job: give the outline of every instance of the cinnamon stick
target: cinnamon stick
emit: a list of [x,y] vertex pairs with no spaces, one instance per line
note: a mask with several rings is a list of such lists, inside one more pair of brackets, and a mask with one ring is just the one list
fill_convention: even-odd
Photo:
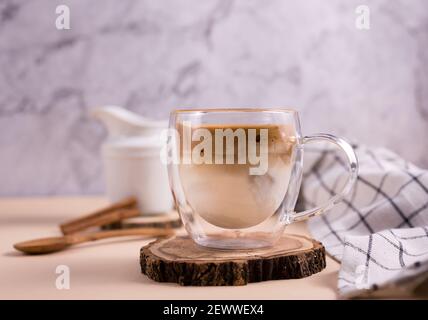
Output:
[[116,222],[125,219],[138,216],[140,213],[136,207],[137,201],[135,197],[129,197],[111,205],[79,218],[68,221],[60,225],[60,228],[63,234],[65,235],[73,233],[84,230],[90,227],[100,226]]

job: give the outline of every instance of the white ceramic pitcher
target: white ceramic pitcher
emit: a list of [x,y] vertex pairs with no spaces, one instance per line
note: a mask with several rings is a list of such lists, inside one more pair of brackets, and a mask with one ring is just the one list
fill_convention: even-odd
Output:
[[106,127],[109,133],[107,141],[102,146],[102,156],[105,170],[106,186],[107,195],[110,201],[114,202],[131,195],[136,197],[142,214],[162,214],[167,212],[173,207],[173,201],[168,181],[167,169],[160,159],[161,142],[160,137],[161,131],[167,127],[167,122],[150,120],[117,106],[103,106],[93,110],[92,115],[101,121]]

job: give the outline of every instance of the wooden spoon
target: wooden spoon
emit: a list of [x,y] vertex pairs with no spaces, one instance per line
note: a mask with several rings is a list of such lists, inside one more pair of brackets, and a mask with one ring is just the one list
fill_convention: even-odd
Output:
[[154,237],[171,235],[175,232],[171,229],[147,228],[134,228],[132,229],[112,230],[106,231],[102,231],[84,234],[73,234],[64,236],[43,238],[31,240],[14,244],[14,248],[19,251],[29,254],[45,254],[60,251],[67,248],[72,245],[109,238],[127,236],[147,236]]

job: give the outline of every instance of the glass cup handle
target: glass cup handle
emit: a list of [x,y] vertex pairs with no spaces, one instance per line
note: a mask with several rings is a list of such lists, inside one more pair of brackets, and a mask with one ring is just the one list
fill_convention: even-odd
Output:
[[358,173],[358,161],[355,153],[352,146],[344,140],[335,136],[328,134],[314,134],[316,135],[306,136],[303,139],[303,144],[315,141],[327,141],[336,145],[341,148],[345,155],[348,161],[349,167],[348,165],[349,176],[347,181],[342,191],[339,193],[331,197],[328,201],[321,205],[311,209],[296,213],[296,211],[291,217],[293,222],[305,220],[311,217],[321,214],[330,209],[340,202],[352,189],[353,186],[357,179]]

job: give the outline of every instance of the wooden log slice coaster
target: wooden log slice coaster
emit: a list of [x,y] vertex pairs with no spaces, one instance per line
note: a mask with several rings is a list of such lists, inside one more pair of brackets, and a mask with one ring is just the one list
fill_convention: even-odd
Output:
[[300,235],[284,234],[274,247],[251,250],[219,250],[203,247],[196,244],[188,237],[178,236],[157,240],[141,248],[140,255],[141,272],[154,280],[160,282],[173,282],[186,286],[221,286],[225,285],[235,286],[255,282],[285,279],[299,279],[319,272],[325,268],[326,264],[324,247],[320,242]]

